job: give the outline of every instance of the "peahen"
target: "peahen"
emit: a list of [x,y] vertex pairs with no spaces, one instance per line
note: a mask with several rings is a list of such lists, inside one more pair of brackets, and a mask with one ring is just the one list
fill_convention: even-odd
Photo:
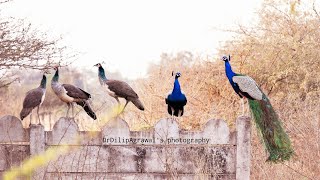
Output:
[[256,125],[258,131],[265,146],[265,147],[269,154],[267,161],[277,162],[287,160],[289,160],[294,153],[290,140],[288,136],[282,126],[282,124],[278,116],[272,106],[267,96],[263,93],[254,80],[250,77],[245,75],[234,73],[229,62],[230,60],[230,55],[228,57],[223,55],[222,59],[225,63],[225,69],[226,75],[231,85],[236,93],[242,98],[244,97],[248,99],[249,107]]
[[97,119],[96,115],[92,109],[88,101],[91,96],[90,94],[83,90],[79,88],[69,84],[60,84],[59,81],[59,72],[58,67],[54,67],[56,71],[52,79],[51,84],[52,89],[57,96],[64,102],[67,103],[68,107],[67,114],[66,116],[68,117],[68,113],[71,105],[72,111],[72,116],[73,114],[73,104],[74,102],[83,107],[83,108],[90,117],[95,120]]
[[97,64],[93,66],[99,67],[98,68],[98,75],[99,81],[102,86],[105,86],[107,91],[110,96],[115,98],[119,105],[120,106],[119,96],[120,98],[124,98],[126,100],[126,104],[122,110],[123,112],[129,102],[131,102],[139,109],[143,111],[144,109],[144,107],[142,103],[139,99],[139,97],[135,91],[125,82],[117,80],[113,80],[109,79],[106,78],[104,69],[100,63]]
[[[37,111],[38,119],[39,120],[38,124],[42,124],[40,122],[39,109],[45,98],[46,88],[46,84],[47,80],[45,75],[43,75],[41,82],[39,87],[31,90],[27,92],[26,96],[24,99],[23,103],[23,107],[20,113],[20,116],[21,120],[22,120],[31,113],[33,109],[37,107]],[[30,119],[30,123],[29,126],[31,124],[31,120]]]
[[[174,86],[172,91],[165,99],[166,104],[168,104],[168,108],[167,109],[169,114],[172,115],[176,116],[178,117],[183,115],[184,111],[184,107],[187,103],[187,99],[185,95],[181,90],[180,85],[178,79],[181,75],[181,73],[177,72],[175,75],[175,77]],[[172,75],[173,77],[173,73],[172,71]]]

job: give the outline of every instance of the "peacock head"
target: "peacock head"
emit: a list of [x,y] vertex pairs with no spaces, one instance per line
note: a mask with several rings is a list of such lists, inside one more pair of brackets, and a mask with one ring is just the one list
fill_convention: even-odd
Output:
[[54,75],[52,79],[54,81],[58,81],[59,79],[59,73],[58,66],[56,66],[53,68],[55,71]]
[[226,56],[225,54],[221,59],[226,62],[230,61],[230,55]]
[[[177,78],[181,77],[181,73],[179,72],[178,71],[175,75],[175,79],[179,79]],[[172,72],[172,77],[174,74],[172,70]]]
[[93,66],[97,67],[102,67],[101,63],[98,63]]

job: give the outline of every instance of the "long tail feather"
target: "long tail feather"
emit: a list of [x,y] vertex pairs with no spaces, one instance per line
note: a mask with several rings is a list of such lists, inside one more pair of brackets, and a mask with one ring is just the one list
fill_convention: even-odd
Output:
[[174,111],[173,115],[177,117],[179,116],[179,109],[177,107],[175,110],[174,108]]
[[167,108],[168,114],[171,115],[172,114],[172,110],[170,105],[168,105]]
[[168,114],[172,115],[170,114],[172,114],[177,117],[178,117],[182,116],[184,112],[184,108],[182,107],[173,107],[173,113],[171,107],[171,106],[168,105],[167,111],[168,109]]
[[133,99],[134,98],[129,98],[131,99],[127,99],[129,100],[139,109],[143,111],[144,109],[144,107],[141,101],[137,98]]
[[179,117],[181,117],[183,115],[184,109],[185,108],[181,107],[179,108],[175,108],[174,111],[174,116]]
[[31,113],[32,109],[33,108],[23,108],[20,113],[20,119],[22,120]]
[[278,116],[274,110],[269,100],[265,94],[263,94],[263,98],[261,101],[255,100],[249,100],[249,104],[251,112],[255,121],[257,128],[260,133],[261,137],[266,149],[269,153],[268,161],[277,162],[287,160],[295,153],[291,145],[290,139],[284,130],[281,122]]
[[90,106],[88,102],[89,101],[80,101],[82,102],[77,102],[77,104],[83,107],[83,108],[89,116],[95,120],[97,119],[96,115]]

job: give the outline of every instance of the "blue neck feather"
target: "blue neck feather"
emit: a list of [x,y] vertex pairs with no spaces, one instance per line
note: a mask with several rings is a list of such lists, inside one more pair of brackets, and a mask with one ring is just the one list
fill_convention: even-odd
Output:
[[225,69],[226,75],[231,83],[232,81],[233,83],[232,78],[232,77],[236,75],[232,70],[232,68],[229,62],[230,61],[225,61]]
[[59,74],[58,69],[57,69],[54,76],[53,75],[52,81],[57,82],[58,82],[59,78]]
[[46,88],[46,80],[47,82],[46,77],[44,74],[43,77],[41,81],[40,87],[44,89]]
[[181,90],[180,85],[178,79],[179,78],[175,78],[174,87],[172,93],[173,94],[177,95],[181,94]]
[[99,77],[103,80],[107,80],[106,75],[105,77],[105,72],[103,68],[103,67],[100,66],[98,72]]

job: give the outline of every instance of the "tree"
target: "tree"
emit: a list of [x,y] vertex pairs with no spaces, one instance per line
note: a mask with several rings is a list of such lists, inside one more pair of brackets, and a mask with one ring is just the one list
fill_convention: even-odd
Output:
[[[258,11],[257,15],[258,19],[249,26],[239,26],[233,31],[237,36],[224,44],[226,45],[220,49],[220,54],[231,54],[232,65],[236,71],[253,77],[256,81],[269,96],[275,108],[278,112],[286,129],[292,140],[297,157],[292,161],[276,166],[271,166],[264,162],[263,151],[258,141],[257,134],[255,134],[252,145],[252,162],[253,166],[251,176],[252,179],[299,179],[313,179],[319,176],[319,163],[313,160],[319,158],[319,137],[315,137],[319,132],[320,123],[319,119],[320,109],[319,103],[320,93],[320,50],[320,20],[318,10],[315,1],[283,0],[264,0],[262,6]],[[308,139],[308,143],[304,140]]]
[[308,3],[303,4],[299,1],[291,1],[285,0],[279,1],[269,0],[265,0],[259,13],[259,18],[257,23],[251,27],[240,26],[234,31],[238,36],[236,40],[234,39],[226,43],[224,48],[221,49],[220,53],[229,53],[237,59],[234,63],[241,71],[246,70],[251,70],[250,74],[266,89],[268,94],[286,93],[291,90],[301,90],[297,95],[303,96],[303,93],[308,93],[319,88],[315,88],[317,79],[315,75],[320,75],[319,47],[320,41],[320,19],[315,8],[312,4]]
[[[39,31],[33,28],[30,23],[26,23],[26,20],[17,19],[13,17],[8,18],[4,18],[1,15],[0,22],[0,88],[8,86],[13,82],[17,80],[18,78],[14,76],[14,72],[13,69],[21,68],[26,69],[36,69],[45,71],[61,63],[65,57],[64,50],[65,52],[66,47],[59,45],[61,38],[54,39],[50,39],[46,34]],[[0,4],[6,3],[9,1],[2,1]]]

